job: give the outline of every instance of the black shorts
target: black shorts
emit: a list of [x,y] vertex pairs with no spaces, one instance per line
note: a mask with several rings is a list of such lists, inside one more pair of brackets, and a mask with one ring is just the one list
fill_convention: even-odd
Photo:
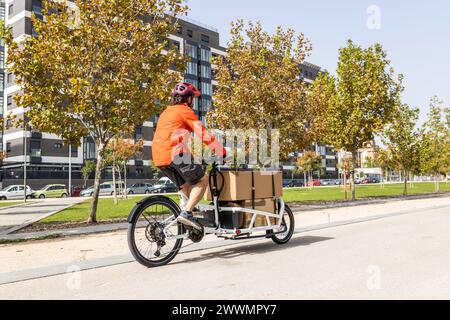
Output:
[[204,177],[206,173],[204,168],[202,165],[193,163],[189,164],[176,164],[172,163],[172,164],[166,167],[160,168],[163,174],[167,177],[180,189],[183,185],[188,184],[192,186],[198,184]]

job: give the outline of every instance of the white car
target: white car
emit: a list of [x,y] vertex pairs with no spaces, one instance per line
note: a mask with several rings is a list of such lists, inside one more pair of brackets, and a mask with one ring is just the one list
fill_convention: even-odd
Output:
[[[114,193],[114,186],[112,182],[105,182],[107,183],[102,183],[100,186],[100,191],[99,195],[102,196],[112,196]],[[92,197],[94,192],[94,187],[91,187],[82,191],[81,190],[80,196],[83,197]],[[116,183],[116,190],[118,194],[121,190],[119,189],[124,190],[124,184]]]
[[[23,185],[13,185],[8,187],[7,187],[0,191],[0,200],[23,199],[25,194],[24,189],[25,189]],[[27,199],[31,198],[34,192],[28,185],[27,187],[26,194]]]

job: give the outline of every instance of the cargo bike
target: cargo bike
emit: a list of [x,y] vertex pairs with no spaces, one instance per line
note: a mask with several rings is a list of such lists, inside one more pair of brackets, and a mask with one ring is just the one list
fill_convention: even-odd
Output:
[[128,222],[128,244],[131,252],[136,260],[141,264],[147,267],[158,267],[170,263],[180,251],[185,240],[189,240],[195,243],[201,242],[206,235],[213,235],[228,240],[236,240],[260,238],[272,239],[276,244],[281,245],[288,243],[292,237],[295,227],[294,215],[290,209],[284,202],[282,198],[275,193],[275,184],[273,174],[271,179],[273,194],[273,206],[269,211],[260,211],[256,204],[256,193],[257,187],[253,171],[251,173],[251,186],[245,188],[251,191],[251,199],[245,207],[239,202],[221,201],[221,194],[226,186],[226,179],[218,164],[214,163],[209,176],[209,194],[212,201],[210,205],[198,205],[194,214],[198,223],[194,226],[186,226],[177,221],[180,211],[180,207],[173,199],[160,195],[148,197],[137,204],[129,215]]

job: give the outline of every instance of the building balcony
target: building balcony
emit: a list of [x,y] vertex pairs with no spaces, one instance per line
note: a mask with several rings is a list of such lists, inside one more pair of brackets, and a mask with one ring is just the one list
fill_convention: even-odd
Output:
[[31,131],[31,138],[36,139],[42,139],[42,133],[37,131]]

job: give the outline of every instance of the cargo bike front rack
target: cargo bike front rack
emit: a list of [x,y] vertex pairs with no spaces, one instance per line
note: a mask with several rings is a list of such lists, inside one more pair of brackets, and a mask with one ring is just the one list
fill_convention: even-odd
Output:
[[[196,219],[203,229],[201,230],[186,227],[179,223],[177,219],[180,209],[176,203],[168,197],[160,196],[152,196],[138,203],[129,216],[128,241],[131,252],[138,262],[148,267],[155,267],[167,264],[174,259],[180,250],[184,240],[190,240],[194,243],[198,243],[207,235],[212,235],[229,240],[235,240],[261,238],[270,238],[277,244],[281,245],[289,242],[294,232],[295,224],[293,213],[281,197],[275,197],[275,182],[272,174],[272,182],[273,198],[275,210],[271,212],[255,210],[255,185],[254,176],[252,170],[252,208],[247,208],[243,206],[230,206],[231,202],[221,202],[220,197],[225,185],[225,179],[223,174],[220,170],[218,164],[214,163],[209,176],[209,187],[213,202],[209,205],[198,205],[196,213],[203,214],[203,218]],[[244,225],[237,223],[242,215],[252,218]],[[148,246],[138,244],[139,231],[141,236]],[[157,206],[164,208],[161,212],[148,209]],[[256,226],[257,221],[264,221],[265,226]],[[223,184],[219,186],[218,179],[220,175]],[[224,220],[229,220],[225,225]]]

